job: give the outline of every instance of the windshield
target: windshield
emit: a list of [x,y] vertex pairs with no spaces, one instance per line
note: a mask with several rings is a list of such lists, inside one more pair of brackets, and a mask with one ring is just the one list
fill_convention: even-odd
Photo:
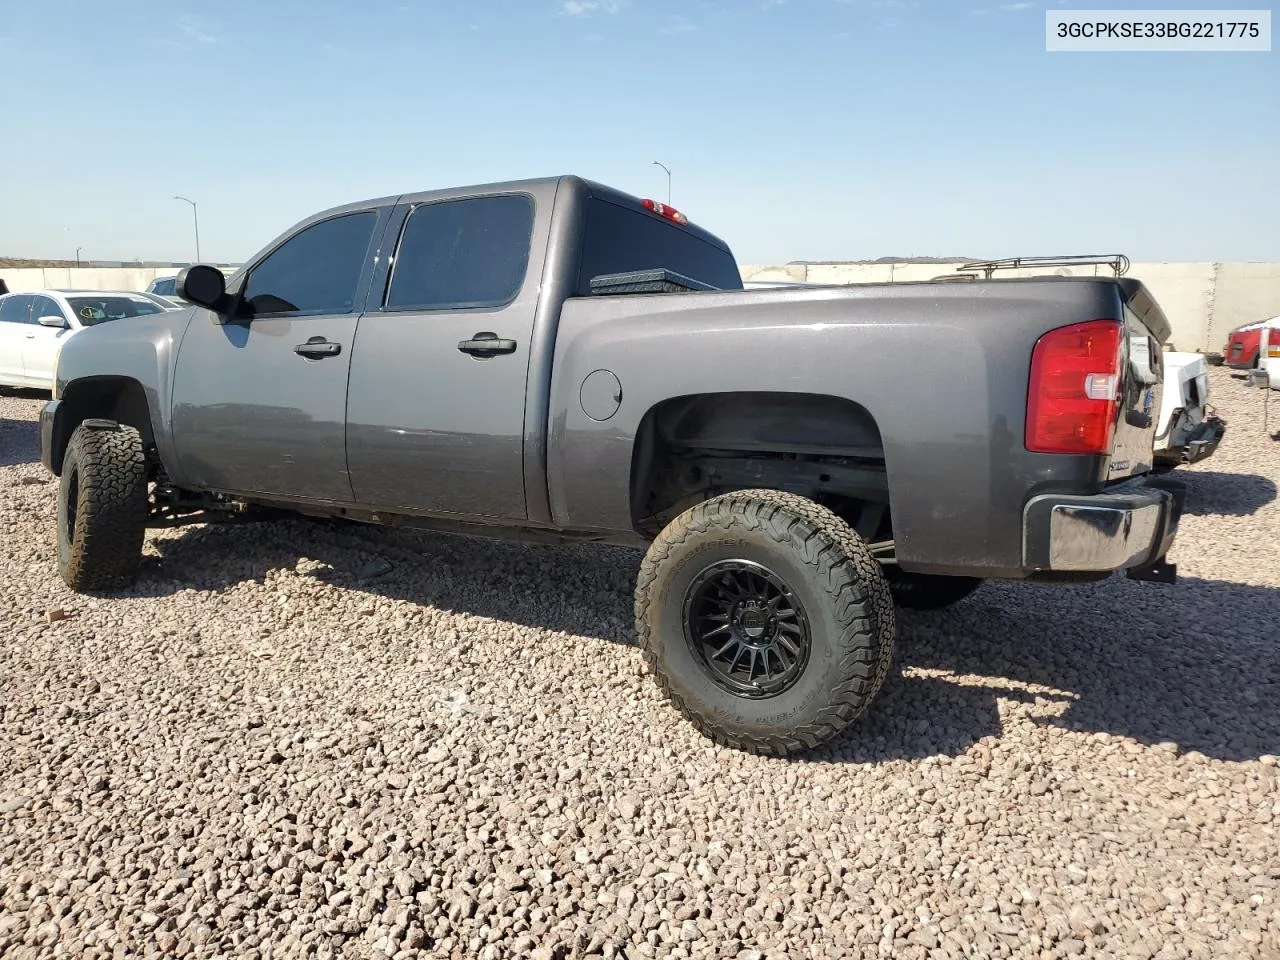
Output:
[[76,317],[82,325],[89,326],[106,321],[164,312],[160,306],[142,297],[126,296],[80,296],[67,298]]

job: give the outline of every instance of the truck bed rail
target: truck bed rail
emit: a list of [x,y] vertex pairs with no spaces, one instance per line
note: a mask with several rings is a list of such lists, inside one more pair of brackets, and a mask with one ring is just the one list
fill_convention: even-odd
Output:
[[990,279],[996,270],[1090,266],[1109,266],[1117,277],[1125,275],[1131,265],[1128,256],[1120,254],[1102,255],[1079,255],[1017,257],[965,263],[955,268],[960,276],[973,271],[980,271],[986,279]]

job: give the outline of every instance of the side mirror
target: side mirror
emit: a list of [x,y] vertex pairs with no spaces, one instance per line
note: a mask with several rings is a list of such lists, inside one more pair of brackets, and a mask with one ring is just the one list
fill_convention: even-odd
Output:
[[175,288],[176,295],[183,300],[221,314],[226,312],[230,305],[230,301],[226,294],[225,276],[215,267],[203,264],[196,264],[182,269],[177,276]]
[[61,316],[46,315],[38,318],[38,324],[44,327],[63,329],[67,328],[69,325],[65,318]]

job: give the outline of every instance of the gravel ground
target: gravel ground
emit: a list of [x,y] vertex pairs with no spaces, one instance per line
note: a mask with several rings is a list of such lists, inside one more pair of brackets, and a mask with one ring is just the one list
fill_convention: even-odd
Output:
[[0,623],[0,956],[495,957],[1232,957],[1280,957],[1280,660],[1280,445],[1262,435],[1262,393],[1214,370],[1215,401],[1230,424],[1227,441],[1207,466],[1187,471],[1192,496],[1175,552],[1181,579],[1175,587],[1127,582],[1054,589],[992,583],[947,613],[903,615],[898,666],[872,710],[846,739],[802,761],[757,758],[710,746],[661,701],[633,645],[631,593],[639,556],[632,551],[514,546],[297,521],[239,527],[195,527],[149,535],[147,569],[137,589],[109,599],[77,596],[60,585],[52,558],[55,486],[38,462],[36,393],[0,396]]

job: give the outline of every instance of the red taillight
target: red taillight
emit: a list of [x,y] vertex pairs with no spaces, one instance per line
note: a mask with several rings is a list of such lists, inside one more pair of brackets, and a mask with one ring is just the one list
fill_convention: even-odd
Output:
[[646,209],[674,222],[683,225],[688,225],[688,217],[671,206],[649,199],[645,199],[641,202]]
[[1121,326],[1117,321],[1097,320],[1063,327],[1046,333],[1037,341],[1032,356],[1025,437],[1025,446],[1031,452],[1104,455],[1111,452],[1119,404],[1122,353]]

